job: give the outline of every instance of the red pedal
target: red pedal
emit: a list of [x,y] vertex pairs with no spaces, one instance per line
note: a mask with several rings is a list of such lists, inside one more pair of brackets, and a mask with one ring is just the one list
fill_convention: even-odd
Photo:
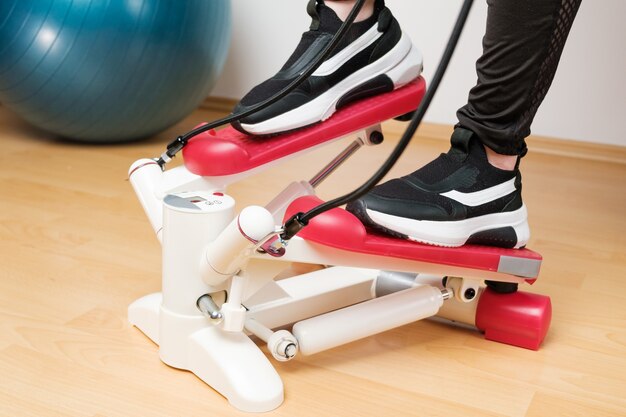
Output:
[[202,176],[220,176],[240,173],[338,138],[410,112],[416,109],[425,92],[425,80],[420,77],[403,87],[388,93],[361,100],[337,111],[332,117],[321,123],[292,132],[270,137],[256,137],[243,134],[230,126],[218,131],[205,132],[191,139],[183,151],[185,165],[190,172]]
[[519,291],[508,294],[498,294],[487,287],[479,299],[476,316],[476,326],[485,333],[486,339],[534,350],[538,350],[547,333],[551,321],[552,311],[550,298],[546,296]]
[[[386,236],[370,233],[354,215],[342,209],[337,208],[328,211],[312,219],[309,224],[298,233],[301,238],[324,245],[353,252],[407,259],[474,269],[500,272],[527,278],[526,282],[533,283],[538,274],[542,258],[539,254],[527,249],[509,249],[472,245],[467,245],[455,248],[432,246]],[[550,297],[519,291],[508,294],[499,294],[486,287],[478,302],[475,325],[485,333],[485,337],[490,340],[534,350],[538,350],[547,333],[551,320],[552,311]],[[305,212],[322,203],[317,197],[307,196],[295,200],[289,207],[285,215],[286,219],[299,212]]]
[[[342,209],[337,208],[326,212],[312,219],[307,227],[303,228],[298,234],[301,238],[324,245],[353,252],[400,258],[488,271],[499,272],[526,278],[531,284],[538,275],[542,259],[541,255],[528,249],[507,249],[487,246],[467,245],[455,248],[427,245],[377,234],[370,233],[354,215]],[[296,199],[288,208],[284,219],[286,219],[299,212],[305,212],[322,203],[317,197],[307,196]]]

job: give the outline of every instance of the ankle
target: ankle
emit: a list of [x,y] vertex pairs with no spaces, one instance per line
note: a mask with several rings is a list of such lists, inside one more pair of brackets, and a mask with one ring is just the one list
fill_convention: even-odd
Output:
[[490,148],[486,146],[484,146],[486,153],[487,158],[489,163],[493,166],[502,170],[512,171],[516,168],[518,157],[517,155],[507,155],[499,154],[494,151]]
[[[355,4],[355,0],[325,0],[325,4],[334,11],[340,20],[345,21],[350,12]],[[366,0],[355,20],[355,22],[363,21],[373,15],[374,9],[374,0]]]

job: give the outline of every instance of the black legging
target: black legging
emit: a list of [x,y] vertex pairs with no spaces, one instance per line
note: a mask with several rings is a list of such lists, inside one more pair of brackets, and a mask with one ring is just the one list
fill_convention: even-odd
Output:
[[486,31],[483,41],[483,54],[478,60],[476,66],[478,78],[477,85],[470,90],[467,104],[457,111],[459,125],[473,131],[481,142],[498,153],[510,155],[524,155],[526,151],[525,139],[530,133],[530,125],[553,80],[563,48],[576,14],[582,0],[487,0],[488,8]]

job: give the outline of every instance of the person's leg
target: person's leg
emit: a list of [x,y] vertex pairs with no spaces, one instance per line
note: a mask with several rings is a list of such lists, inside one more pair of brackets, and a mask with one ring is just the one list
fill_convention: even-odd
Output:
[[[362,98],[391,91],[413,80],[421,73],[422,65],[421,55],[401,29],[397,21],[382,0],[368,0],[359,16],[361,20],[351,26],[332,53],[313,74],[281,100],[233,124],[235,128],[245,133],[260,135],[274,134],[303,127],[324,120],[332,115],[336,109]],[[274,95],[293,81],[320,53],[327,46],[354,4],[354,0],[336,1],[310,0],[306,9],[312,19],[310,30],[304,33],[298,46],[277,74],[254,88],[242,98],[232,113],[241,113]]]
[[478,80],[476,86],[471,89],[467,104],[457,111],[458,124],[474,132],[482,143],[499,155],[523,155],[526,151],[525,139],[530,133],[531,123],[553,80],[564,45],[580,4],[582,0],[487,0],[488,8],[486,31],[483,41],[483,53],[476,65]]
[[[335,12],[337,16],[341,21],[345,21],[345,20],[354,6],[357,0],[325,0],[325,4]],[[355,23],[366,19],[373,15],[374,11],[375,0],[366,0],[355,20]]]
[[445,246],[457,246],[467,243],[486,244],[507,247],[523,247],[529,238],[526,208],[521,197],[521,175],[518,168],[519,160],[526,152],[525,139],[530,132],[530,124],[552,81],[568,33],[581,0],[488,0],[489,6],[483,54],[477,63],[478,83],[470,92],[468,104],[458,111],[459,122],[451,138],[452,145],[450,150],[422,168],[404,177],[379,185],[366,196],[348,205],[347,209],[368,225],[390,234],[426,243]]

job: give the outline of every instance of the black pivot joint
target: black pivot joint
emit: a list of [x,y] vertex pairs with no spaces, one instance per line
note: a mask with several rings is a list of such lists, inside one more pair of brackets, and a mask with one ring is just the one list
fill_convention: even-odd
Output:
[[308,225],[308,221],[307,221],[302,218],[304,214],[300,212],[294,215],[288,220],[284,223],[283,231],[280,236],[283,241],[287,241],[294,237],[301,229]]
[[166,150],[156,161],[163,170],[164,165],[171,161],[171,159],[175,157],[177,153],[181,151],[186,145],[189,141],[183,136],[178,136],[177,138],[168,144]]

